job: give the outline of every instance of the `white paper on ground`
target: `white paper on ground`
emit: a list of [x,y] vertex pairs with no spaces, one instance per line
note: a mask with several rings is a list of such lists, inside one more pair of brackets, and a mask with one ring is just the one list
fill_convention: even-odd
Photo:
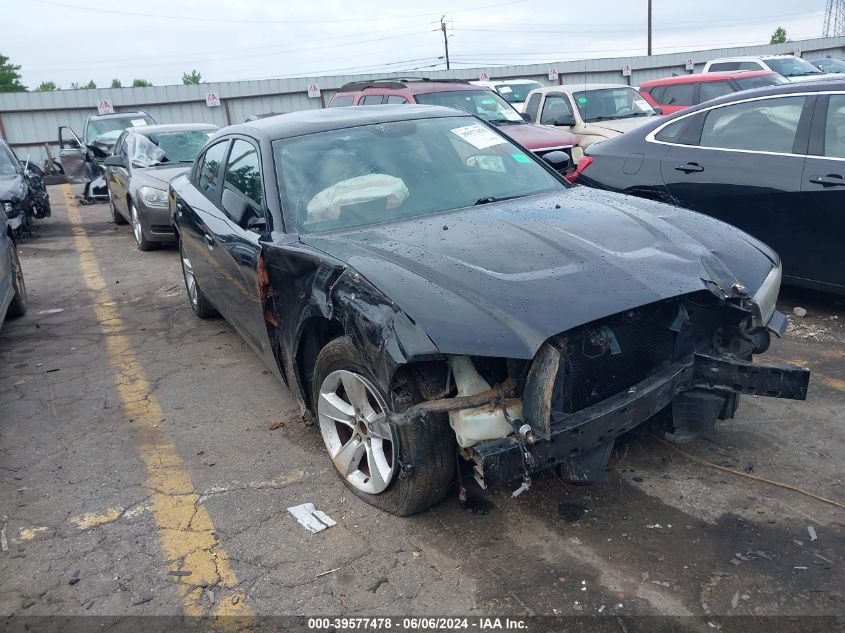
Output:
[[329,527],[336,525],[336,522],[323,512],[315,509],[314,503],[307,503],[287,508],[287,509],[297,520],[301,525],[313,533],[319,532]]

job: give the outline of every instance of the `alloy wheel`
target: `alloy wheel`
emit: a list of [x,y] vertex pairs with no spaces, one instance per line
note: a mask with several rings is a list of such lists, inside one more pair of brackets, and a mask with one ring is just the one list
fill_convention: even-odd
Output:
[[339,370],[331,373],[324,380],[319,391],[317,410],[322,437],[335,467],[351,486],[367,494],[377,494],[383,492],[390,484],[396,472],[398,445],[394,428],[387,420],[388,407],[376,389],[362,375],[346,370]]
[[23,303],[26,303],[27,293],[23,272],[15,245],[12,244],[13,253],[12,258],[12,271],[15,289]]
[[198,288],[191,264],[189,258],[182,252],[182,262],[183,274],[189,298],[193,306],[198,306]]
[[140,245],[143,240],[143,236],[142,229],[140,221],[137,210],[134,204],[132,204],[131,209],[131,217],[134,237],[137,244]]

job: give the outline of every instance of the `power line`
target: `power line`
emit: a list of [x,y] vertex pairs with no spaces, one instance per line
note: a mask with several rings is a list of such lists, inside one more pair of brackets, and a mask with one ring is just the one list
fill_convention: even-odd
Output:
[[[82,11],[94,12],[100,14],[106,13],[134,17],[201,22],[260,24],[309,24],[314,23],[321,24],[371,21],[379,19],[389,19],[393,20],[423,17],[429,17],[436,13],[444,13],[441,11],[433,11],[429,12],[396,16],[383,15],[357,18],[331,19],[293,20],[245,19],[221,18],[212,18],[200,16],[183,16],[164,14],[156,14],[108,9],[101,7],[88,7],[64,3],[53,0],[32,0],[37,3]],[[527,2],[529,0],[509,0],[501,3],[450,10],[445,13],[457,13],[494,8]]]

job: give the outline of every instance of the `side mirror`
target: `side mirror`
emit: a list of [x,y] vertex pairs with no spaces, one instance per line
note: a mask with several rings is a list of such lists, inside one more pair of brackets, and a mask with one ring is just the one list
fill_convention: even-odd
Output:
[[532,118],[530,114],[526,112],[521,112],[520,114],[523,120],[527,122],[532,122]]
[[234,192],[230,189],[224,188],[222,196],[222,205],[224,210],[236,224],[240,225],[250,209],[249,203],[241,196]]
[[557,171],[563,171],[569,168],[571,161],[570,156],[564,151],[557,150],[546,153],[542,156],[543,160],[547,163],[554,169]]
[[104,161],[104,166],[117,167],[125,167],[126,165],[122,158],[117,155],[111,155],[106,157]]
[[554,123],[555,126],[564,126],[568,127],[576,125],[576,121],[574,115],[570,114],[565,114],[567,115],[562,115],[555,118]]

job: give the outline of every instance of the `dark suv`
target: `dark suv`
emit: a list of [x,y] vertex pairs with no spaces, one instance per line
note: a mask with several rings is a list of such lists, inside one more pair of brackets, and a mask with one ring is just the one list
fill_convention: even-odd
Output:
[[570,133],[527,122],[518,111],[493,90],[477,86],[461,80],[433,80],[422,79],[396,79],[354,82],[343,85],[332,98],[329,107],[360,106],[410,103],[445,106],[463,110],[475,115],[498,127],[504,134],[541,157],[553,151],[564,151],[570,158],[568,164],[554,167],[565,174],[573,173],[572,148],[578,144],[578,137]]

